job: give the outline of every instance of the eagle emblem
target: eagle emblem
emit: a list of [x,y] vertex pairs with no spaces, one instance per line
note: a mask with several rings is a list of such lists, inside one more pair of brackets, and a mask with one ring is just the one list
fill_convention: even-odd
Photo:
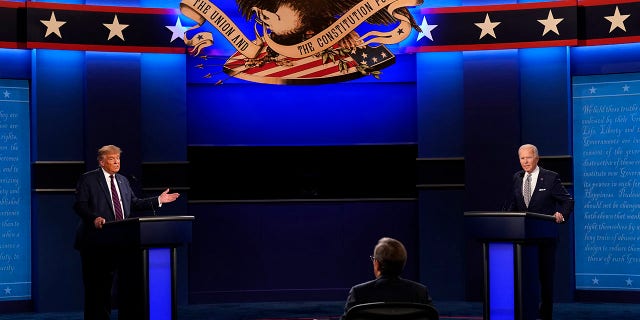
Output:
[[[210,23],[238,50],[222,65],[222,71],[228,76],[255,82],[273,84],[313,84],[345,81],[369,75],[379,78],[382,69],[394,63],[396,58],[384,44],[395,44],[407,38],[412,29],[421,32],[420,28],[406,7],[421,5],[422,0],[235,0],[242,17],[248,22],[253,22],[254,35],[246,36],[230,18],[209,0],[182,0],[181,12],[199,24],[190,29],[196,29],[206,22]],[[207,60],[207,55],[200,55],[203,49],[213,45],[211,33],[200,32],[190,38],[185,35],[185,43],[189,46],[191,54]],[[356,29],[366,25],[370,31],[360,35]],[[218,85],[225,80],[217,80]]]

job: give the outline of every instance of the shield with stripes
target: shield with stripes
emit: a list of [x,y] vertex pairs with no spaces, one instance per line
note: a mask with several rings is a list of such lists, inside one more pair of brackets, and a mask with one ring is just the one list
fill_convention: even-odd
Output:
[[318,54],[302,58],[292,58],[283,56],[275,52],[265,45],[255,58],[248,58],[237,52],[226,61],[223,68],[224,72],[230,76],[253,82],[269,84],[317,84],[342,82],[370,75],[378,77],[380,70],[394,63],[396,58],[383,44],[375,47],[367,46],[351,50],[343,49],[337,45]]

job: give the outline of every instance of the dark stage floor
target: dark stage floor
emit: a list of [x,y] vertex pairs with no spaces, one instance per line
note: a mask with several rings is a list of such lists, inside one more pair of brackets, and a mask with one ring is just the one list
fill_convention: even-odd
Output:
[[[232,303],[180,306],[178,314],[178,320],[283,320],[288,319],[311,320],[334,320],[339,318],[343,307],[343,301],[320,302],[274,302],[252,303]],[[640,320],[640,304],[596,303],[557,303],[554,310],[554,320]],[[482,303],[456,302],[436,302],[436,306],[440,313],[442,319],[469,320],[482,320]],[[66,313],[28,313],[0,314],[0,320],[82,320],[82,312],[70,312]],[[115,311],[112,318],[117,319],[117,311]]]

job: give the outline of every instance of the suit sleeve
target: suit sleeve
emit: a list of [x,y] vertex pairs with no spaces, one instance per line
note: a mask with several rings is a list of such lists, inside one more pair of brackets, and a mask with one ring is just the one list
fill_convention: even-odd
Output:
[[74,205],[74,210],[77,215],[81,218],[84,223],[88,225],[92,225],[94,220],[100,215],[92,210],[90,203],[92,195],[91,189],[87,181],[87,175],[83,175],[78,181],[76,188],[76,197]]
[[506,210],[508,212],[512,212],[521,211],[518,207],[518,200],[516,197],[516,192],[515,188],[519,187],[518,186],[517,180],[518,182],[518,173],[515,173],[512,178],[512,188],[511,193],[509,199],[508,206]]
[[552,196],[555,200],[560,206],[562,211],[560,211],[566,219],[573,213],[574,205],[574,201],[571,195],[567,191],[562,184],[560,178],[558,174],[556,174],[554,180],[552,188]]
[[354,287],[352,287],[349,292],[346,303],[345,302],[344,312],[341,319],[345,319],[344,318],[349,309],[357,304],[356,302],[355,293]]

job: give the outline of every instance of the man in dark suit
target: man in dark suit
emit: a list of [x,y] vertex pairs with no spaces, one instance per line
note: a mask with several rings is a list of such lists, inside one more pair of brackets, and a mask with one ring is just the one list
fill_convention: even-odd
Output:
[[376,279],[353,286],[350,290],[345,306],[344,316],[351,307],[361,304],[375,302],[413,302],[418,303],[431,304],[432,300],[426,287],[419,283],[409,280],[400,277],[405,265],[407,257],[407,253],[403,244],[395,239],[386,237],[380,239],[374,249],[374,253],[371,257],[374,275]]
[[[520,147],[518,151],[520,163],[523,170],[515,173],[513,177],[513,190],[510,211],[533,212],[553,216],[557,224],[564,223],[569,217],[573,210],[574,202],[571,196],[563,186],[558,173],[538,167],[539,156],[537,146],[526,144]],[[538,268],[540,288],[539,318],[545,320],[551,320],[553,308],[553,285],[557,239],[538,243]]]
[[[126,254],[120,249],[110,248],[95,242],[102,235],[101,230],[105,223],[133,217],[133,211],[152,210],[161,207],[163,203],[173,202],[179,197],[179,193],[169,193],[169,189],[165,190],[160,196],[141,199],[137,198],[131,188],[128,179],[119,174],[121,149],[116,146],[108,145],[99,149],[97,158],[100,168],[88,172],[82,175],[77,183],[74,209],[80,220],[77,230],[74,248],[80,251],[82,266],[84,289],[84,320],[110,320],[111,308],[111,290],[114,277],[118,272],[122,258]],[[126,302],[121,300],[120,304],[119,319],[132,318],[126,309]]]

